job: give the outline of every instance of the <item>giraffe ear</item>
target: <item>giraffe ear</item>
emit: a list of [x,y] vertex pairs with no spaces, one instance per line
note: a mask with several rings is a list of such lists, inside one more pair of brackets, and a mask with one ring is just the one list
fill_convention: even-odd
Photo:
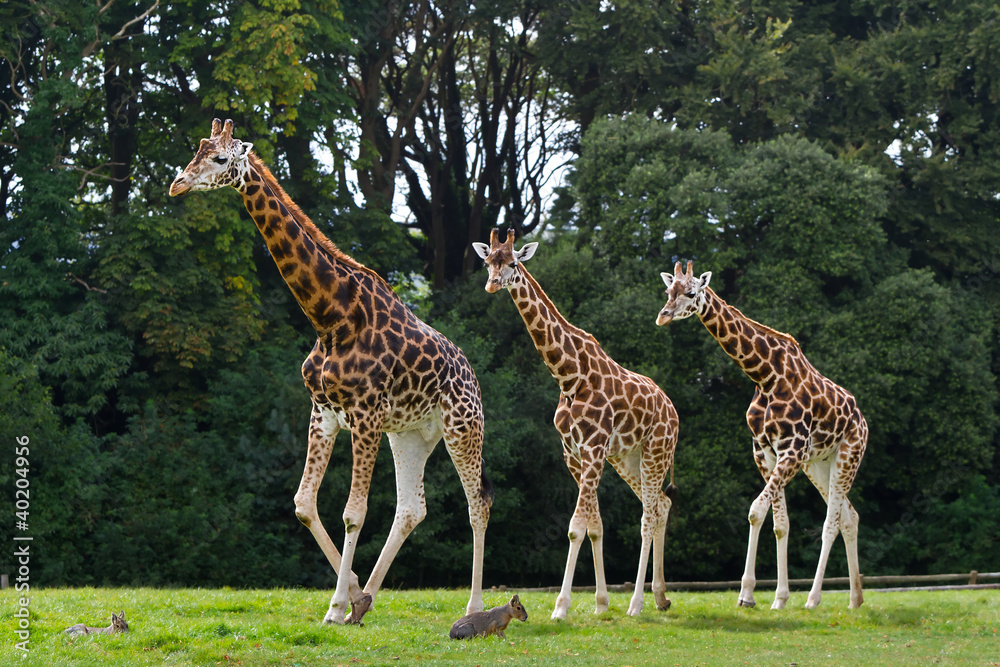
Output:
[[532,257],[537,249],[538,244],[537,242],[533,242],[524,245],[520,250],[515,253],[515,258],[520,262],[526,261]]
[[236,156],[241,159],[244,157],[252,150],[253,144],[252,142],[237,142],[239,145],[236,151]]
[[481,258],[485,260],[490,252],[490,248],[487,244],[479,242],[473,242],[472,246],[477,255]]
[[701,290],[705,289],[709,284],[712,274],[710,271],[702,274],[698,281],[698,289]]
[[674,275],[668,272],[661,272],[660,276],[667,288],[671,287],[674,281]]

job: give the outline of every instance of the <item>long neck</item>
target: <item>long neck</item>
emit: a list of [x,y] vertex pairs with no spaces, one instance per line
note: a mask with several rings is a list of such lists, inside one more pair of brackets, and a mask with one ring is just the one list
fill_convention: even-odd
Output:
[[282,189],[265,165],[252,152],[249,157],[249,167],[239,191],[281,274],[296,300],[319,334],[332,333],[342,342],[357,335],[367,318],[363,312],[366,301],[363,297],[375,290],[384,291],[391,295],[392,291],[377,274],[340,251],[328,238],[323,235]]
[[586,377],[595,357],[606,357],[593,336],[570,324],[561,314],[522,263],[519,267],[520,276],[509,290],[531,337],[544,362],[564,394],[572,394],[581,381]]
[[718,342],[723,349],[760,388],[765,393],[769,393],[777,379],[782,377],[791,357],[799,358],[801,354],[797,343],[792,336],[777,331],[745,317],[739,310],[725,302],[710,288],[705,288],[704,299],[697,314],[709,332]]

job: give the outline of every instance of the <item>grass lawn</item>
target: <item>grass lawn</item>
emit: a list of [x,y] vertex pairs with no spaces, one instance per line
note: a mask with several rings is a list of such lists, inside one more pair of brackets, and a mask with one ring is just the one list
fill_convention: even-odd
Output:
[[[363,628],[321,625],[332,591],[294,590],[37,589],[32,591],[29,654],[25,660],[15,648],[19,596],[11,589],[3,592],[0,616],[5,635],[0,665],[297,665],[452,665],[539,664],[620,666],[625,665],[912,665],[939,664],[1000,665],[1000,590],[886,593],[868,592],[862,609],[849,611],[847,592],[827,592],[818,610],[804,610],[806,592],[794,592],[786,610],[770,611],[771,591],[758,591],[756,609],[736,609],[736,593],[670,593],[673,605],[669,612],[658,612],[648,592],[644,613],[636,619],[625,616],[629,594],[611,593],[611,610],[595,617],[592,594],[577,593],[567,622],[549,620],[555,593],[525,593],[520,596],[530,616],[526,624],[515,620],[506,631],[508,642],[492,638],[458,642],[448,639],[449,626],[464,613],[465,591],[382,591]],[[130,625],[129,635],[68,637],[61,630],[80,621],[92,626],[108,626],[111,612],[124,609]],[[505,603],[510,593],[486,592],[486,607]]]

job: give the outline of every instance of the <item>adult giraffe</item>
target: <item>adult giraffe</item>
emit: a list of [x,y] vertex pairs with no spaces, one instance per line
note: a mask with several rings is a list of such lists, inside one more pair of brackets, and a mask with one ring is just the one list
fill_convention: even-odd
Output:
[[738,606],[754,606],[755,562],[758,537],[769,505],[772,509],[777,547],[778,584],[772,609],[783,609],[788,599],[787,548],[789,522],[783,489],[801,467],[827,504],[819,563],[805,607],[814,608],[820,604],[823,578],[831,546],[839,530],[846,544],[850,583],[850,608],[857,608],[864,602],[857,554],[858,514],[847,498],[866,447],[868,428],[852,394],[820,374],[808,361],[794,338],[751,320],[717,296],[709,286],[711,271],[695,278],[690,260],[685,274],[677,261],[673,273],[661,273],[669,299],[657,317],[658,326],[697,314],[708,331],[757,386],[746,417],[753,435],[754,460],[767,485],[751,506],[749,514],[750,530],[747,557]]
[[[481,583],[485,533],[493,493],[482,467],[483,414],[479,386],[471,366],[459,348],[415,316],[377,274],[340,251],[289,198],[247,142],[232,138],[233,122],[214,120],[210,138],[202,139],[195,156],[170,186],[170,196],[231,186],[239,191],[281,274],[317,334],[317,342],[301,369],[312,403],[307,460],[295,499],[296,517],[308,527],[339,577],[324,621],[328,623],[359,622],[371,606],[392,561],[408,534],[426,516],[423,475],[426,460],[442,435],[466,493],[474,539],[472,588],[467,613],[483,610]],[[372,471],[383,431],[387,433],[396,468],[397,506],[388,539],[363,591],[351,568],[357,542],[365,518]],[[317,514],[316,498],[337,433],[342,427],[352,432],[352,483],[344,513],[345,535],[343,558],[328,536]],[[349,602],[352,614],[344,617]]]
[[674,452],[678,431],[678,417],[669,397],[650,379],[621,367],[605,353],[593,336],[567,322],[523,265],[534,253],[538,243],[529,243],[515,253],[513,229],[502,244],[495,229],[491,230],[491,244],[473,243],[474,249],[490,269],[486,290],[493,293],[503,288],[508,289],[532,339],[561,392],[553,422],[562,439],[564,460],[579,487],[578,501],[569,528],[570,549],[561,590],[551,618],[565,619],[569,608],[573,575],[584,532],[591,538],[597,587],[595,613],[606,611],[609,603],[603,564],[603,525],[598,506],[597,491],[605,459],[611,464],[642,502],[641,536],[642,542],[636,583],[627,614],[637,616],[643,608],[643,593],[651,542],[653,551],[653,574],[652,589],[658,609],[665,610],[671,605],[665,594],[663,555],[667,519],[675,489],[671,483],[664,494],[663,485],[668,469],[672,478]]

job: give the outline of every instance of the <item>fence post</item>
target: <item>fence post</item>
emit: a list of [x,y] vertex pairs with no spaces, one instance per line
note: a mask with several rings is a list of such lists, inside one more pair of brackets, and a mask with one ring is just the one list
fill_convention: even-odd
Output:
[[6,590],[9,586],[9,574],[0,574],[0,589]]
[[974,585],[977,583],[978,577],[978,571],[974,570],[970,571],[970,576],[969,585]]

